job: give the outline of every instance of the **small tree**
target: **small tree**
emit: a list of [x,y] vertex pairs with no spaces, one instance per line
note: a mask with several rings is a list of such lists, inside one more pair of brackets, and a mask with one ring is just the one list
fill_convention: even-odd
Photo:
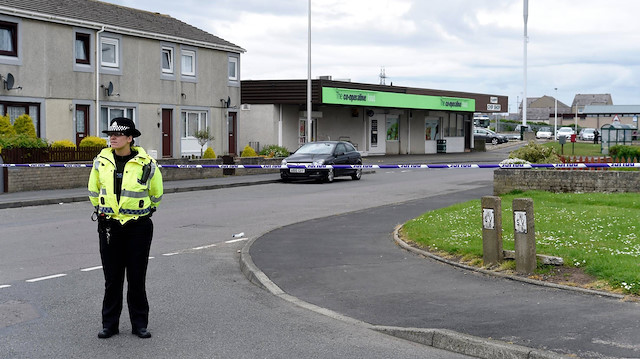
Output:
[[37,138],[35,127],[30,116],[25,114],[18,116],[14,122],[13,126],[15,130],[18,135],[24,135],[30,138]]
[[11,136],[15,135],[16,133],[14,128],[10,121],[10,119],[8,115],[4,116],[0,116],[0,135]]
[[206,129],[202,130],[197,130],[194,134],[194,136],[197,140],[201,147],[201,158],[203,155],[203,148],[209,140],[214,140],[214,136],[209,133],[209,128],[207,127]]

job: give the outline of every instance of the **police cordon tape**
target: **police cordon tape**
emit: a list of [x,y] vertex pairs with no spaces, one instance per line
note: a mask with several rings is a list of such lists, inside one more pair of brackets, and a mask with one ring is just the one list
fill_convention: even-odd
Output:
[[[157,165],[161,168],[198,169],[208,168],[219,169],[286,169],[295,168],[318,169],[428,169],[480,168],[524,169],[541,168],[568,169],[591,168],[640,168],[640,163],[571,163],[549,164],[408,164],[354,165],[329,165],[293,164],[284,165]],[[5,167],[10,168],[14,167],[43,168],[49,167],[54,168],[91,168],[93,164],[36,163],[31,164],[0,164],[0,167]]]

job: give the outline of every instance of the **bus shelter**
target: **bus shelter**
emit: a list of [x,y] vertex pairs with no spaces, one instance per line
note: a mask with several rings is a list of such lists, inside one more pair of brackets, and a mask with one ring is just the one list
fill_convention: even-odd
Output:
[[609,155],[609,147],[617,145],[631,145],[637,130],[635,127],[627,124],[622,124],[618,122],[615,122],[611,124],[605,124],[600,128],[601,144],[601,153],[605,155]]

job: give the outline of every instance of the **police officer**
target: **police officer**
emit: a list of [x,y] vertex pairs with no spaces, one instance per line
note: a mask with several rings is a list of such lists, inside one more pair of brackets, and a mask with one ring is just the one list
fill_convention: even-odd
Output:
[[89,197],[96,209],[101,257],[105,281],[105,291],[102,310],[102,329],[98,334],[98,338],[108,338],[119,333],[119,321],[122,309],[124,279],[126,273],[127,283],[127,301],[132,329],[132,333],[141,338],[149,338],[152,334],[147,330],[149,309],[145,286],[148,260],[153,231],[151,216],[161,200],[163,193],[162,177],[154,159],[147,154],[143,148],[134,146],[134,138],[142,135],[131,119],[120,117],[112,120],[108,129],[104,131],[109,137],[110,147],[102,150],[95,159],[88,183]]

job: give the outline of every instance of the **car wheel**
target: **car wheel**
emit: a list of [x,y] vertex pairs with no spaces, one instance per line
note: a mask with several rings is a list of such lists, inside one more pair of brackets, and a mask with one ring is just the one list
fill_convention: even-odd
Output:
[[331,183],[333,182],[335,177],[334,176],[334,171],[331,167],[331,169],[329,169],[324,179],[326,183]]
[[491,142],[493,145],[497,145],[499,142],[498,138],[493,138],[491,141]]
[[351,178],[354,180],[360,180],[362,176],[362,169],[357,169],[354,174],[351,175]]

